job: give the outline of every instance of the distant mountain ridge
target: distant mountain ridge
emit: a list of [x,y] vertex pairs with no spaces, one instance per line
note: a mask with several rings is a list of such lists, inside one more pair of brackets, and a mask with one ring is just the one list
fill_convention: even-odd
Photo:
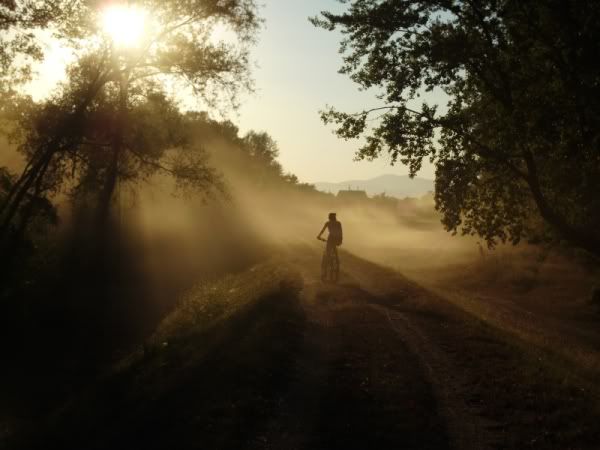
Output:
[[363,180],[350,180],[337,183],[323,182],[313,183],[318,190],[335,194],[340,190],[364,190],[370,196],[377,195],[383,193],[387,195],[400,198],[409,197],[419,197],[429,192],[434,190],[434,181],[428,179],[416,177],[412,179],[407,175],[402,175],[386,174],[371,179]]

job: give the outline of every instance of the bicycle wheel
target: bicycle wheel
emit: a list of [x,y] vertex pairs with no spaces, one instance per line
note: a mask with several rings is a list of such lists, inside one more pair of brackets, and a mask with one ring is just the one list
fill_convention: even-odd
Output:
[[334,283],[337,283],[339,276],[339,261],[337,251],[335,247],[330,251],[329,262],[329,280]]
[[329,252],[325,251],[323,254],[321,265],[321,280],[324,282],[328,281],[329,277],[329,267],[330,263]]

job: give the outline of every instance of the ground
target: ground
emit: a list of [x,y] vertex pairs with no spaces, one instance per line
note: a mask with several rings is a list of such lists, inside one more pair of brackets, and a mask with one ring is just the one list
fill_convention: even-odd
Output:
[[398,273],[347,253],[341,253],[342,275],[338,285],[319,282],[319,250],[308,246],[286,249],[273,261],[220,284],[200,286],[162,326],[144,348],[43,422],[25,427],[7,441],[8,448],[81,449],[125,448],[164,449],[368,449],[594,449],[600,441],[597,385],[556,363],[556,358],[541,359],[524,343]]

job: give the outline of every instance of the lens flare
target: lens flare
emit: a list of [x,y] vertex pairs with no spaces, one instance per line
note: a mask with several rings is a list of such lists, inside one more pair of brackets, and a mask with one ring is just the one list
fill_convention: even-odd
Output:
[[104,31],[113,41],[117,46],[124,47],[135,47],[140,44],[144,31],[147,13],[144,10],[134,6],[124,5],[113,5],[106,8],[102,14],[102,27]]

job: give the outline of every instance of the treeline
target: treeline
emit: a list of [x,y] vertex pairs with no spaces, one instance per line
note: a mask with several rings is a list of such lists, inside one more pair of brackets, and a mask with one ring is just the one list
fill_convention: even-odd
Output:
[[[29,373],[51,372],[65,376],[64,382],[74,387],[125,351],[142,342],[166,313],[175,305],[182,292],[202,280],[240,269],[262,258],[269,251],[263,235],[246,212],[258,207],[275,212],[285,196],[328,197],[284,171],[277,159],[279,151],[276,142],[267,134],[252,131],[242,135],[232,122],[212,120],[207,113],[183,113],[171,107],[165,97],[154,97],[128,112],[128,131],[123,140],[135,150],[131,159],[120,159],[118,176],[108,206],[103,198],[109,162],[102,158],[101,147],[86,147],[86,151],[67,155],[45,187],[36,196],[28,194],[14,215],[6,232],[2,257],[0,296],[2,347],[11,368],[4,376],[5,386],[19,386],[21,378]],[[0,169],[0,202],[6,203],[19,179],[18,167]],[[50,375],[37,392],[41,397],[35,400],[49,405],[58,399],[51,394],[50,384],[59,382]],[[140,127],[155,137],[141,139],[135,130]],[[3,148],[3,155],[26,149],[21,147]],[[182,147],[166,148],[165,142],[180,142]],[[141,220],[141,216],[151,218],[149,223]],[[86,130],[93,129],[96,117]]]
[[[48,238],[59,222],[58,203],[67,215],[87,216],[98,228],[105,228],[115,202],[115,190],[131,192],[141,189],[156,176],[166,175],[174,180],[173,190],[177,193],[205,198],[229,198],[236,186],[246,185],[261,189],[285,187],[310,192],[316,192],[313,186],[299,181],[296,176],[285,172],[277,160],[279,150],[276,143],[267,133],[251,131],[242,136],[233,122],[212,120],[206,112],[181,113],[170,100],[158,93],[151,93],[127,112],[127,124],[122,133],[123,144],[129,151],[120,155],[116,170],[107,155],[114,124],[110,112],[102,110],[88,112],[77,130],[70,130],[73,148],[51,161],[39,181],[43,181],[31,192],[27,192],[18,200],[19,189],[30,170],[40,141],[56,134],[57,112],[50,101],[44,105],[21,105],[21,112],[13,111],[13,117],[5,113],[4,122],[10,130],[15,150],[21,153],[26,164],[21,173],[0,166],[0,204],[3,208],[2,243],[6,262],[12,265],[14,260],[30,253],[40,240]],[[19,115],[19,121],[10,119]]]
[[[26,303],[32,286],[45,283],[45,271],[54,271],[66,248],[77,247],[77,259],[98,259],[96,273],[104,263],[110,267],[112,256],[102,255],[110,248],[122,257],[122,252],[115,247],[126,245],[128,239],[117,235],[135,232],[136,223],[123,223],[123,217],[128,218],[127,205],[134,209],[145,190],[152,188],[162,191],[167,198],[172,194],[178,195],[180,204],[203,212],[208,222],[225,210],[230,217],[238,206],[237,193],[251,189],[257,196],[270,190],[308,193],[320,197],[312,185],[301,183],[294,174],[285,173],[277,158],[280,153],[276,143],[267,133],[251,131],[242,136],[233,122],[212,120],[207,113],[182,113],[165,96],[153,94],[129,110],[123,140],[130,152],[119,159],[117,180],[110,180],[110,163],[103,154],[102,133],[111,117],[105,112],[88,113],[81,129],[71,132],[79,135],[82,147],[65,153],[61,161],[53,161],[52,174],[36,192],[26,194],[8,222],[3,235],[2,277],[4,281],[1,293],[3,304]],[[57,132],[45,120],[51,115],[47,104],[30,110],[20,122],[11,122],[5,114],[4,121],[12,130],[14,146],[3,150],[4,154],[19,151],[26,162],[20,175],[16,168],[0,167],[0,205],[9,205],[20,180],[31,165],[31,141]],[[228,224],[219,223],[215,230],[203,231],[225,234],[233,241],[238,230],[223,230]],[[243,218],[236,217],[235,227],[244,228]],[[107,197],[107,182],[115,184],[110,187],[111,195]]]
[[229,180],[230,187],[235,177],[258,188],[264,189],[285,186],[309,192],[317,192],[313,185],[301,182],[296,175],[285,171],[278,161],[279,152],[278,143],[266,132],[250,131],[241,136],[238,126],[229,120],[221,121],[211,119],[207,112],[191,112],[184,115],[184,119],[188,124],[192,137],[201,147],[207,151],[211,162],[223,175],[233,178]]

